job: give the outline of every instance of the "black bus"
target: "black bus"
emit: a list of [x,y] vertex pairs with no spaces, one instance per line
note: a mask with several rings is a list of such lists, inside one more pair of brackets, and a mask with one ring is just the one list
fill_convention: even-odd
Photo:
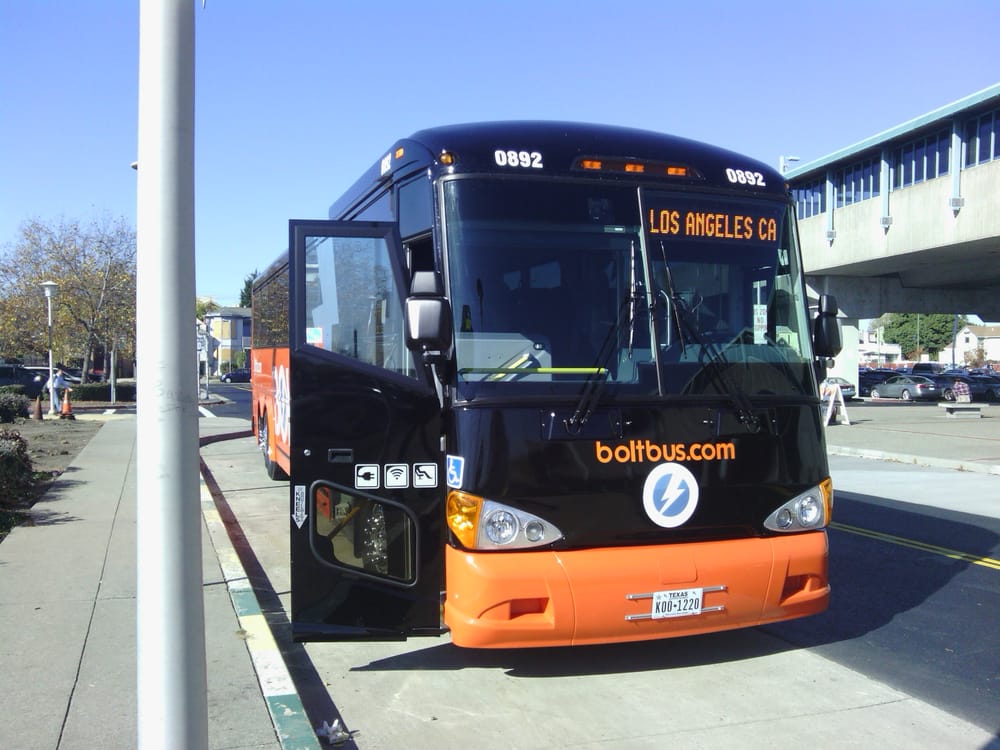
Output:
[[[635,129],[552,122],[512,122],[433,127],[399,141],[330,209],[330,221],[290,221],[289,249],[256,289],[265,318],[287,322],[287,341],[273,341],[274,325],[264,322],[272,348],[254,346],[255,418],[267,459],[290,477],[292,627],[297,640],[390,639],[450,632],[453,644],[475,647],[570,645],[652,639],[756,625],[821,612],[829,600],[827,532],[833,500],[816,381],[824,360],[839,351],[836,302],[825,295],[807,303],[793,206],[780,174],[758,161],[690,140]],[[263,411],[277,384],[281,426]]]

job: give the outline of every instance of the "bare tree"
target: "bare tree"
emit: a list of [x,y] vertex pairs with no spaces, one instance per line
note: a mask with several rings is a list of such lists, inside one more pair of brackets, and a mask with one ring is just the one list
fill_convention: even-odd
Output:
[[40,284],[49,279],[59,285],[57,296],[53,300],[53,351],[58,360],[82,360],[84,372],[89,370],[95,353],[105,355],[113,349],[135,352],[135,332],[136,239],[134,230],[124,219],[95,221],[85,226],[70,220],[48,223],[33,219],[22,224],[19,239],[0,256],[0,345],[4,353],[41,355],[47,351],[46,305]]

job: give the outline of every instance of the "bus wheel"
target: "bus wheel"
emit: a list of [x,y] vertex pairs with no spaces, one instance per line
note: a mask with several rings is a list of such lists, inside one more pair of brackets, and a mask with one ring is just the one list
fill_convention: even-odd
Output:
[[269,453],[269,439],[268,420],[266,412],[258,419],[258,444],[262,452],[266,472],[269,478],[276,481],[288,480],[288,476],[284,471],[276,462],[271,460]]

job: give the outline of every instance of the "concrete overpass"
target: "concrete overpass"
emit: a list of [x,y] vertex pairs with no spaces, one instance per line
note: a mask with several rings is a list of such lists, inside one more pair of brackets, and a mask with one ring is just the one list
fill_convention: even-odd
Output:
[[849,349],[857,340],[857,321],[890,312],[977,314],[985,320],[1000,320],[1000,88],[1000,83],[822,158],[784,172],[797,204],[807,283],[812,291],[835,293],[841,309],[845,349],[838,362],[837,372],[855,380],[857,352]]

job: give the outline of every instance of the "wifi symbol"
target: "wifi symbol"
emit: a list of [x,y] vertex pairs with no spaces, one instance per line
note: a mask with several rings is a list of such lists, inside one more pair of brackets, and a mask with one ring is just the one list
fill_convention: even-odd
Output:
[[385,486],[399,488],[407,487],[409,483],[408,481],[409,475],[408,466],[405,464],[394,464],[386,466],[386,473]]

